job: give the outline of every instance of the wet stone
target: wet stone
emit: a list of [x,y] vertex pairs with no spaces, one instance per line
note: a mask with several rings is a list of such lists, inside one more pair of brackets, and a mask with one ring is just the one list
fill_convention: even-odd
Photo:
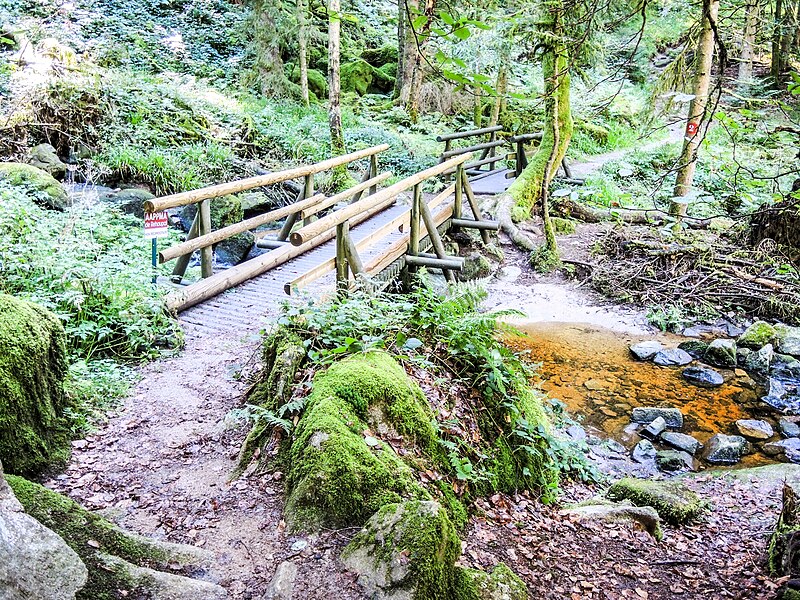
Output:
[[800,361],[790,355],[775,353],[771,364],[771,371],[774,376],[782,378],[796,379],[800,379]]
[[641,440],[633,449],[632,454],[632,458],[636,461],[644,464],[656,460],[657,451],[650,440]]
[[796,438],[800,437],[800,425],[795,422],[785,418],[781,418],[779,421],[779,427],[782,435],[787,438]]
[[708,388],[720,387],[724,382],[724,377],[718,372],[712,369],[705,367],[688,367],[682,371],[683,377],[690,383],[699,387]]
[[696,359],[701,358],[705,353],[708,347],[708,343],[697,340],[689,340],[679,344],[678,348],[687,352],[691,356]]
[[587,434],[584,428],[579,425],[575,424],[568,427],[566,430],[567,435],[572,439],[576,441],[585,441],[587,438]]
[[654,363],[660,366],[682,366],[691,363],[693,359],[687,352],[678,348],[673,349],[668,349],[660,351],[656,354],[653,360]]
[[630,352],[639,360],[646,361],[652,359],[657,353],[663,349],[663,346],[660,342],[653,340],[636,343],[630,346]]
[[661,441],[677,450],[682,451],[694,456],[703,445],[695,438],[687,434],[676,432],[664,432],[661,436]]
[[745,437],[756,440],[765,440],[771,438],[774,434],[772,426],[767,422],[762,420],[748,419],[742,419],[735,422],[736,427],[740,434]]
[[633,409],[632,414],[632,420],[637,423],[648,424],[660,417],[664,419],[668,428],[675,429],[680,429],[683,425],[683,416],[680,410],[676,408],[666,407],[638,407]]
[[800,463],[800,438],[790,438],[779,441],[767,443],[762,447],[765,454],[790,462]]
[[661,434],[666,431],[667,425],[665,419],[659,416],[646,426],[641,432],[641,436],[652,441],[658,439]]
[[684,470],[694,470],[693,459],[691,455],[685,452],[677,450],[664,450],[657,452],[656,461],[659,469],[663,471],[672,472]]
[[781,412],[790,415],[796,415],[800,414],[800,382],[796,382],[791,380],[784,380],[774,377],[770,377],[768,384],[768,394],[761,398],[764,402]]
[[779,340],[777,345],[777,349],[780,353],[790,355],[796,357],[800,357],[800,327],[791,327],[783,325],[777,325],[775,328],[777,332]]
[[730,368],[735,367],[737,363],[737,350],[736,341],[729,339],[716,339],[710,343],[704,355],[705,361],[717,367]]
[[735,435],[731,436],[723,434],[716,434],[708,441],[704,455],[704,459],[709,463],[721,465],[732,465],[738,463],[747,451],[748,447],[748,443],[744,437]]

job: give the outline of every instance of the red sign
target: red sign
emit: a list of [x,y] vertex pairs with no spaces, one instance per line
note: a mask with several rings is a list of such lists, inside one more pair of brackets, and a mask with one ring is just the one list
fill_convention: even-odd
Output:
[[144,218],[144,235],[145,239],[151,239],[165,237],[168,235],[169,220],[167,212],[158,212],[154,213],[145,213]]
[[687,136],[692,137],[697,134],[699,127],[698,123],[690,121],[687,125],[686,132]]

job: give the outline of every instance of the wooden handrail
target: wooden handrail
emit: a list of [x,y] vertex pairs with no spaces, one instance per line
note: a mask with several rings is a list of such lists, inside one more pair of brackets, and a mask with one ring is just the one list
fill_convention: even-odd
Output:
[[385,181],[393,175],[390,171],[386,171],[353,187],[338,193],[313,206],[304,209],[299,212],[299,218],[305,219],[332,206],[369,188]]
[[299,246],[328,230],[369,209],[393,199],[402,192],[427,179],[441,174],[449,169],[470,159],[472,154],[463,154],[447,161],[406,178],[382,190],[347,207],[333,213],[292,233],[290,239],[295,246]]
[[190,254],[196,250],[216,244],[234,235],[257,228],[262,225],[279,220],[289,215],[323,202],[326,198],[324,194],[318,194],[309,198],[288,205],[283,207],[222,228],[205,235],[193,238],[159,252],[159,262],[164,263],[183,255]]
[[449,158],[461,154],[481,150],[488,149],[504,145],[506,142],[503,140],[496,140],[498,141],[486,142],[463,148],[457,148],[443,152],[440,158]]
[[449,140],[458,139],[502,131],[503,127],[501,125],[462,132],[456,132],[454,133],[441,135],[436,137],[436,142],[445,142]]
[[321,172],[383,152],[389,148],[389,144],[382,144],[367,149],[331,158],[321,162],[227,183],[209,186],[204,188],[183,192],[145,201],[144,206],[145,212],[157,212],[198,202],[207,199],[214,198],[255,188],[269,185],[296,178]]

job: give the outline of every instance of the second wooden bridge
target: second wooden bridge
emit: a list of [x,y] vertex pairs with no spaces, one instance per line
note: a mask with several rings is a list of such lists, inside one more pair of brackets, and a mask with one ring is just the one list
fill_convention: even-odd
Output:
[[[196,216],[185,241],[160,251],[159,262],[175,261],[172,280],[176,287],[166,296],[167,307],[181,314],[183,322],[211,333],[259,327],[264,316],[273,312],[289,296],[311,286],[319,295],[360,285],[370,289],[382,289],[397,277],[415,272],[418,267],[441,269],[449,281],[462,266],[463,258],[447,255],[441,235],[454,228],[475,228],[487,242],[489,231],[498,229],[497,223],[482,218],[466,170],[472,153],[461,153],[445,159],[438,165],[379,189],[392,176],[390,172],[378,173],[378,156],[389,147],[381,145],[309,165],[145,201],[145,212],[157,212],[197,203]],[[295,203],[217,230],[211,228],[211,202],[217,198],[302,177],[304,183]],[[269,251],[228,269],[214,269],[212,249],[215,244],[246,231],[254,231],[258,246]],[[363,176],[359,184],[329,197],[314,192],[314,175],[349,166],[362,167]],[[199,251],[202,278],[185,286],[182,281],[193,252]],[[437,194],[423,194],[424,184],[449,173],[454,181]],[[282,221],[282,228],[263,231],[258,228]]]

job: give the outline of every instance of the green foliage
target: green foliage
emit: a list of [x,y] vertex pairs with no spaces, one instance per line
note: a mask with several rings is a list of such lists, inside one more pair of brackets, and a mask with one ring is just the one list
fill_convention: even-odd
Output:
[[131,360],[158,356],[161,349],[174,347],[180,343],[176,324],[162,307],[161,293],[150,284],[149,243],[141,235],[141,220],[114,212],[100,204],[73,207],[63,214],[45,211],[16,189],[0,183],[0,291],[32,300],[56,313],[64,324],[71,354],[86,359],[109,357]]
[[70,422],[71,437],[78,438],[87,434],[99,422],[103,421],[108,411],[116,407],[119,401],[127,395],[135,378],[134,371],[129,367],[109,358],[87,361],[79,359],[70,365],[65,385],[65,390],[68,401],[68,405],[64,412],[65,416]]

